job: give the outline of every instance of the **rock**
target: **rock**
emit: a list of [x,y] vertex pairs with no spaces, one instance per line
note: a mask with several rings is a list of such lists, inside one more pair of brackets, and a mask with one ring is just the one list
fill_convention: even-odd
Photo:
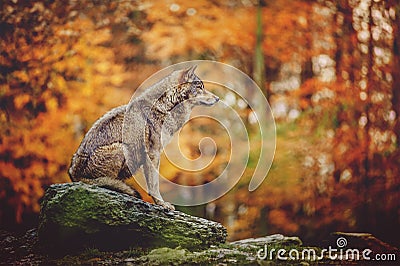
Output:
[[302,241],[297,237],[290,237],[284,236],[280,234],[276,234],[267,236],[263,237],[255,238],[250,238],[231,242],[232,245],[236,245],[242,247],[250,247],[261,248],[265,246],[263,245],[268,245],[276,243],[278,243],[282,246],[300,246],[302,245]]
[[363,233],[341,232],[335,232],[331,234],[335,239],[334,244],[338,245],[341,242],[340,239],[343,241],[342,248],[355,248],[360,250],[369,249],[376,253],[386,253],[390,252],[399,253],[400,251],[399,249],[388,244],[382,241],[369,233]]
[[42,259],[41,255],[37,255],[34,253],[38,253],[37,244],[37,229],[31,229],[26,232],[22,236],[17,236],[11,233],[4,231],[0,230],[0,265],[39,265]]
[[192,252],[178,247],[174,249],[168,248],[162,248],[154,249],[147,254],[131,260],[132,265],[218,265],[257,265],[261,264],[272,265],[280,262],[276,260],[267,260],[260,258],[260,248],[263,253],[265,246],[274,246],[275,249],[285,249],[296,248],[300,250],[302,247],[302,241],[297,237],[288,237],[278,234],[264,237],[246,239],[211,247],[205,250],[197,252],[196,251]]
[[202,249],[225,242],[227,233],[225,228],[219,223],[188,215],[178,211],[170,211],[160,206],[148,203],[136,198],[100,187],[77,182],[77,183],[56,184],[49,187],[44,196],[41,206],[38,231],[40,244],[48,248],[53,252],[60,250],[64,252],[73,251],[80,251],[85,248],[98,248],[104,250],[120,250],[132,247],[180,247],[190,250]]

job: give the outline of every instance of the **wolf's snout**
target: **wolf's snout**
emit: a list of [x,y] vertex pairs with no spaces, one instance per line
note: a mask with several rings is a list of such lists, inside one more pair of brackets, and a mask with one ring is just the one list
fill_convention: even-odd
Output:
[[219,97],[207,91],[206,90],[203,94],[198,96],[197,100],[197,104],[200,104],[204,105],[211,106],[218,102],[219,101]]
[[213,94],[211,94],[212,96],[210,101],[210,105],[214,105],[215,104],[220,100],[219,97]]

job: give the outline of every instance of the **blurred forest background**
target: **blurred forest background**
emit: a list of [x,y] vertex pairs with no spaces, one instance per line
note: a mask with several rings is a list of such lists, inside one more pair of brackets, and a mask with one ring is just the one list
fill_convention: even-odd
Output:
[[[112,107],[127,103],[135,89],[154,72],[173,63],[197,59],[215,60],[235,66],[257,81],[270,102],[277,124],[277,149],[271,171],[261,187],[251,193],[246,189],[257,158],[251,157],[244,176],[236,187],[223,197],[205,206],[183,210],[222,222],[228,228],[230,240],[276,233],[299,236],[309,243],[316,243],[334,231],[370,232],[388,242],[399,246],[400,207],[400,3],[396,0],[299,0],[283,1],[221,0],[110,1],[102,0],[63,1],[37,1],[2,0],[0,7],[0,227],[12,230],[34,226],[40,207],[40,200],[46,187],[53,183],[69,182],[67,171],[72,156],[84,135],[94,121]],[[217,153],[216,163],[196,178],[205,181],[214,179],[213,174],[224,163]],[[184,178],[184,173],[165,167],[161,170],[173,180]],[[197,143],[191,144],[188,138],[187,148],[196,157]]]

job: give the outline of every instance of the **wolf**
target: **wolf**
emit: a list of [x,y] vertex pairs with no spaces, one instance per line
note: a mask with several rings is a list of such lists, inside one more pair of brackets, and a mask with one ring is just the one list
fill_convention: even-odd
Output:
[[160,157],[163,147],[182,126],[189,120],[192,109],[199,105],[211,106],[220,100],[217,96],[206,90],[202,81],[195,73],[196,65],[185,69],[175,71],[148,88],[139,96],[131,99],[130,103],[115,108],[108,112],[96,121],[86,134],[72,159],[68,173],[73,182],[81,181],[90,184],[94,184],[124,193],[136,197],[140,197],[140,193],[123,181],[134,175],[139,168],[143,168],[148,193],[156,203],[170,210],[174,210],[174,205],[164,201],[159,190],[159,173]]

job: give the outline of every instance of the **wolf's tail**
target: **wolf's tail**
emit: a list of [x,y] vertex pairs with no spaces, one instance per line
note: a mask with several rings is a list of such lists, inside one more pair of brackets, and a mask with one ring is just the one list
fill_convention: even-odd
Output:
[[81,181],[87,184],[94,185],[105,188],[115,191],[127,194],[137,198],[142,199],[142,198],[139,192],[131,187],[121,180],[107,177],[102,177],[93,179],[87,178],[82,178],[78,181]]

